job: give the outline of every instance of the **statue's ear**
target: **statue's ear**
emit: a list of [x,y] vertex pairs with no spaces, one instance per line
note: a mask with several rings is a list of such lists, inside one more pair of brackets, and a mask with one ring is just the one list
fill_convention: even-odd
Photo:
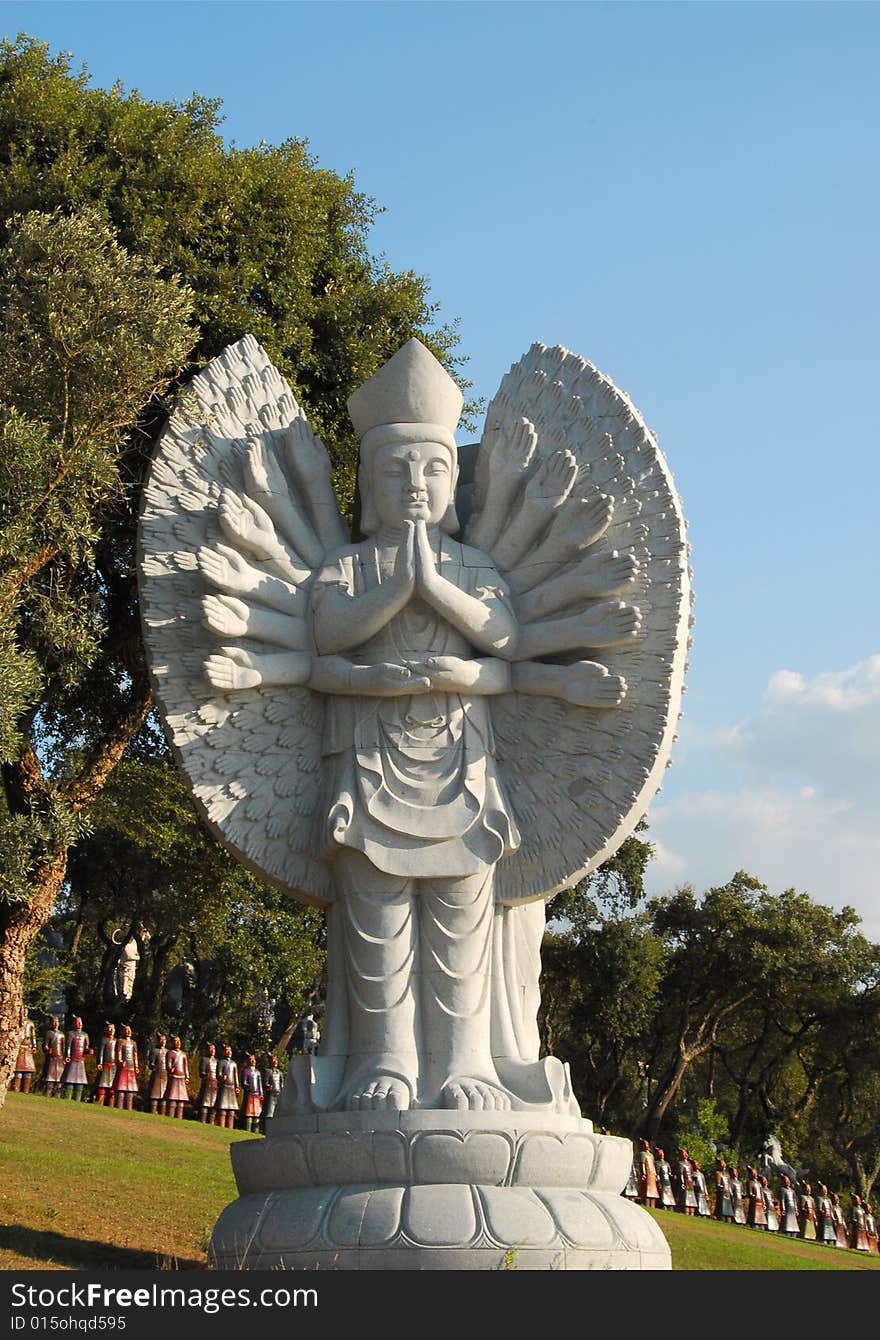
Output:
[[452,497],[445,513],[440,522],[440,529],[445,533],[451,535],[457,534],[460,529],[460,525],[456,510],[454,497]]

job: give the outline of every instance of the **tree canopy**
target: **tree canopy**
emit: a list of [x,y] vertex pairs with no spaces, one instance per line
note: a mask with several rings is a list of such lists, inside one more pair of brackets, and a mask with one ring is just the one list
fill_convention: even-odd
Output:
[[120,87],[93,88],[87,73],[29,36],[0,46],[0,505],[0,728],[0,1098],[14,1057],[20,1020],[22,972],[29,948],[65,884],[70,847],[87,833],[90,811],[122,757],[162,757],[165,747],[150,715],[151,699],[140,634],[134,559],[135,530],[146,463],[170,396],[195,368],[249,331],[261,341],[326,439],[343,503],[353,500],[356,442],[345,408],[347,395],[416,333],[453,369],[454,329],[437,326],[426,280],[371,255],[367,237],[378,207],[345,176],[319,166],[302,138],[245,150],[223,142],[219,102],[201,97],[156,103]]

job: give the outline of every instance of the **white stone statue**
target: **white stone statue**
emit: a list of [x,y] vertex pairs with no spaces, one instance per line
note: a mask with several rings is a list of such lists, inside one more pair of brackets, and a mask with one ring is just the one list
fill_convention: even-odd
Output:
[[153,464],[142,522],[142,605],[158,701],[179,760],[210,825],[246,864],[302,900],[328,907],[328,992],[321,1055],[291,1069],[276,1122],[322,1113],[505,1113],[581,1120],[563,1063],[539,1056],[536,1018],[544,901],[606,860],[634,827],[663,775],[678,714],[689,620],[689,582],[681,513],[668,470],[650,432],[624,394],[581,358],[538,344],[507,374],[488,411],[463,538],[456,510],[459,460],[455,437],[463,397],[427,348],[412,339],[348,400],[359,439],[363,540],[352,544],[331,488],[329,458],[279,373],[250,335],[217,357],[193,383],[193,403],[173,414]]

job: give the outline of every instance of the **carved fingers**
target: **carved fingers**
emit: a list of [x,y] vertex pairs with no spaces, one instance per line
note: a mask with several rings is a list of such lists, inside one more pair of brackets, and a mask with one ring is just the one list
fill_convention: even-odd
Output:
[[295,650],[305,649],[308,645],[308,630],[304,619],[251,605],[232,595],[205,595],[202,604],[205,625],[215,633],[225,637],[246,637]]
[[261,673],[252,663],[251,657],[241,648],[223,648],[221,653],[209,656],[205,663],[206,676],[214,688],[221,692],[230,692],[259,686],[262,681]]
[[213,549],[203,547],[198,550],[198,565],[205,579],[228,595],[250,595],[261,602],[283,613],[294,615],[304,615],[306,604],[304,595],[290,584],[277,577],[271,576],[253,567],[234,549],[221,543]]

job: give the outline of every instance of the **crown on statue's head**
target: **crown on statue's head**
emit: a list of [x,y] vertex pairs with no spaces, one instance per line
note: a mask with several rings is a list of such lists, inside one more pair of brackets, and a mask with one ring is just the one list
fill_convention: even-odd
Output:
[[462,410],[463,398],[461,391],[437,359],[419,340],[412,338],[347,400],[348,410],[361,442],[362,452],[417,432],[416,440],[437,440],[455,450],[454,434]]

